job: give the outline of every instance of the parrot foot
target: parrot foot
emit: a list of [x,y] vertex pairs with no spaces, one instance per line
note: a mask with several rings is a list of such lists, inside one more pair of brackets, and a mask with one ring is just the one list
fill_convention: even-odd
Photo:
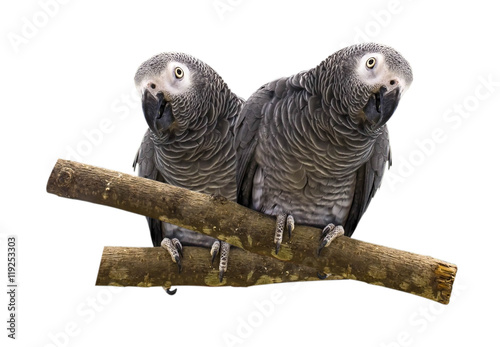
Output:
[[320,255],[321,250],[324,248],[329,246],[333,240],[340,236],[344,235],[344,230],[342,226],[341,225],[335,226],[334,224],[330,223],[323,229],[322,234],[320,240],[320,245],[318,249],[318,255]]
[[278,215],[277,214],[274,242],[276,244],[276,248],[275,253],[278,254],[283,238],[283,233],[286,225],[287,230],[289,238],[290,240],[294,226],[295,223],[292,215],[287,215],[286,213],[282,213]]
[[183,255],[182,250],[182,245],[179,240],[175,238],[171,239],[167,238],[164,238],[161,243],[161,247],[166,250],[170,254],[172,261],[178,265],[179,273],[181,272],[182,268],[181,259]]
[[230,244],[226,243],[227,242],[216,240],[212,246],[210,253],[212,255],[212,259],[211,261],[213,265],[213,262],[220,250],[219,275],[219,281],[222,282],[224,277],[224,275],[227,270],[230,247]]

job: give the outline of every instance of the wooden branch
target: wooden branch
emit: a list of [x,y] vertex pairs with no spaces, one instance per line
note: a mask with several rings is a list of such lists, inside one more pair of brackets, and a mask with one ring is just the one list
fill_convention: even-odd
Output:
[[183,247],[184,260],[182,272],[179,274],[177,265],[171,261],[167,252],[160,247],[141,248],[123,247],[104,247],[97,279],[96,285],[135,286],[143,287],[158,286],[166,287],[184,285],[207,286],[226,286],[245,287],[254,285],[300,281],[312,281],[319,280],[316,270],[286,262],[280,261],[271,257],[260,256],[237,248],[231,249],[228,269],[221,284],[219,280],[218,266],[210,264],[210,257],[208,249],[197,247]]
[[154,218],[190,229],[225,241],[249,252],[313,268],[318,271],[329,275],[334,279],[352,279],[386,287],[418,295],[444,304],[448,303],[457,269],[455,265],[429,257],[376,245],[345,237],[340,237],[322,251],[321,256],[317,256],[320,229],[303,226],[296,226],[292,239],[282,244],[279,255],[274,254],[273,236],[275,224],[275,218],[253,211],[221,197],[206,195],[161,183],[122,173],[64,160],[58,160],[52,172],[47,185],[47,191],[62,197],[77,199],[121,209]]

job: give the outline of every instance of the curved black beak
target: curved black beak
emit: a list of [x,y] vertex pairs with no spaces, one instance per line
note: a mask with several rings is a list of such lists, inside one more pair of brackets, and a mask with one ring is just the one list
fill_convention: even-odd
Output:
[[163,93],[159,92],[154,96],[150,91],[146,89],[142,96],[142,106],[144,115],[149,127],[155,134],[159,135],[163,135],[170,126],[174,120],[170,103],[166,100]]
[[395,88],[391,91],[389,93],[385,87],[381,87],[379,91],[371,96],[367,104],[364,109],[365,116],[369,122],[377,127],[377,128],[382,126],[388,121],[395,111],[398,105],[400,98],[401,94],[399,86]]

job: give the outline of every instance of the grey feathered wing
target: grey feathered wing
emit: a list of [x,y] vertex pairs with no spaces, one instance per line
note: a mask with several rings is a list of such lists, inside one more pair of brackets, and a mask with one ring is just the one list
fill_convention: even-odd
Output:
[[359,221],[369,205],[376,192],[380,187],[386,163],[390,166],[392,164],[388,131],[385,125],[383,131],[377,139],[374,145],[372,154],[369,160],[357,170],[355,190],[353,200],[351,206],[344,228],[346,236],[351,236],[356,228]]
[[[140,147],[136,155],[133,165],[134,171],[138,164],[138,173],[139,177],[155,180],[161,182],[165,182],[162,176],[159,172],[155,164],[154,158],[155,154],[155,149],[153,141],[151,139],[151,132],[148,128],[144,136]],[[155,247],[160,247],[163,238],[162,233],[162,221],[148,217],[146,217],[149,226],[152,242]]]
[[258,141],[258,132],[263,114],[262,109],[265,104],[271,101],[274,95],[273,91],[266,88],[267,85],[262,87],[247,100],[238,117],[235,126],[235,145],[237,161],[237,202],[248,207],[251,205],[253,177],[257,168],[257,163],[255,159],[255,151]]

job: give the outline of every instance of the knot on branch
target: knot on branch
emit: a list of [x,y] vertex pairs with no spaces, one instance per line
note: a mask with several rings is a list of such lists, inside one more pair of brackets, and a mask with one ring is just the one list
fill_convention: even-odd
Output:
[[226,204],[229,200],[223,196],[221,195],[212,194],[211,196],[210,194],[210,198],[212,202],[217,203],[221,205],[222,205]]
[[72,183],[74,179],[74,170],[70,168],[63,168],[58,174],[56,182],[59,187],[64,188],[69,187]]

